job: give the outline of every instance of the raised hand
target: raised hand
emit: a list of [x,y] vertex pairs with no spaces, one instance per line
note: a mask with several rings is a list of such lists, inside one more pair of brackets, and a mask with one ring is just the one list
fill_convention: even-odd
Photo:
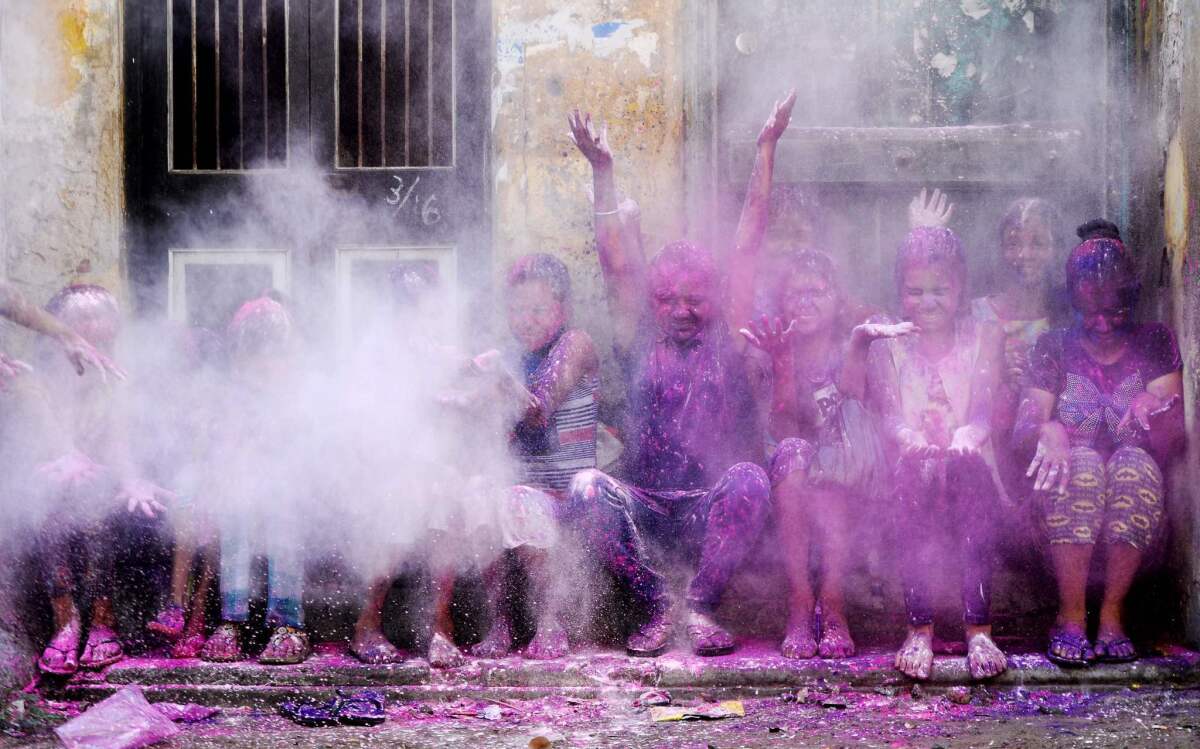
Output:
[[785,325],[783,318],[776,318],[773,323],[764,314],[759,322],[749,321],[746,327],[739,330],[740,334],[752,345],[766,353],[774,359],[788,355],[791,351],[791,341],[796,321],[791,321]]
[[941,448],[928,442],[920,432],[909,428],[899,430],[897,439],[901,454],[904,458],[917,459],[927,459],[937,457],[941,452]]
[[782,100],[778,100],[774,103],[771,114],[764,125],[758,137],[757,142],[760,146],[769,143],[776,143],[790,124],[791,115],[796,99],[796,93],[793,87]]
[[1052,421],[1042,425],[1035,455],[1025,475],[1034,478],[1034,491],[1056,491],[1061,494],[1065,494],[1070,478],[1069,469],[1070,449],[1069,438],[1065,428],[1061,423]]
[[919,194],[911,201],[908,211],[910,228],[925,227],[944,227],[948,225],[953,213],[954,205],[948,200],[948,196],[939,189],[934,189],[931,196],[927,196],[927,190],[923,188]]
[[568,117],[568,121],[570,129],[568,136],[582,154],[594,168],[612,165],[613,158],[607,137],[607,125],[602,125],[598,133],[592,122],[590,113],[581,113],[577,107]]
[[23,374],[29,372],[33,371],[30,365],[20,360],[8,357],[8,356],[0,352],[0,391],[7,390],[9,383],[15,380]]
[[973,426],[968,425],[955,429],[946,452],[956,456],[963,457],[980,454],[986,436],[981,434],[980,430]]
[[155,518],[160,513],[165,511],[164,501],[175,501],[177,498],[175,494],[145,479],[134,479],[122,483],[117,495],[117,501],[125,501],[128,512],[133,513],[139,513],[149,518]]
[[73,365],[79,375],[83,375],[87,366],[95,368],[103,380],[107,381],[107,376],[111,374],[119,380],[124,380],[127,376],[125,372],[110,359],[98,350],[80,335],[74,334],[61,340],[61,344],[66,355]]

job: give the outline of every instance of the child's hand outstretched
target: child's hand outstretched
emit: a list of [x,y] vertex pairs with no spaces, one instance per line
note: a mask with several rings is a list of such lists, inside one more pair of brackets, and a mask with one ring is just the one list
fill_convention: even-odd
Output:
[[17,359],[11,358],[0,352],[0,391],[7,390],[9,382],[14,381],[24,373],[32,372],[33,368],[28,364],[23,361]]
[[155,518],[159,513],[164,512],[166,508],[162,502],[167,501],[172,502],[178,500],[175,494],[145,479],[134,479],[123,482],[117,496],[118,501],[125,500],[128,513],[140,513],[149,518]]
[[919,328],[912,322],[906,321],[894,324],[878,323],[863,323],[855,327],[851,332],[852,342],[866,345],[875,340],[887,338],[895,338],[919,332]]
[[776,318],[773,323],[764,314],[759,322],[749,321],[746,328],[739,329],[740,334],[752,345],[768,354],[773,359],[789,356],[792,351],[791,340],[795,326],[795,320],[785,324],[782,318]]
[[1026,477],[1034,477],[1034,491],[1056,491],[1061,494],[1065,494],[1070,478],[1069,464],[1070,454],[1070,446],[1069,437],[1064,426],[1056,420],[1044,423],[1040,431],[1035,455],[1027,471]]
[[941,448],[928,442],[922,433],[910,428],[903,428],[897,434],[897,440],[902,457],[912,459],[928,459],[937,457],[941,452]]
[[771,115],[766,122],[761,130],[757,140],[758,145],[777,142],[789,125],[792,112],[796,99],[796,93],[793,87],[782,100],[777,100],[774,104]]
[[613,161],[613,155],[607,140],[607,125],[602,125],[598,133],[592,122],[590,113],[581,113],[577,107],[568,117],[570,129],[568,136],[583,155],[593,167],[599,167],[610,166]]
[[946,227],[953,213],[954,205],[948,200],[948,196],[939,189],[934,189],[932,195],[927,197],[927,190],[923,188],[919,194],[910,203],[908,211],[910,228],[927,227]]
[[950,454],[960,457],[979,455],[987,436],[980,428],[970,425],[957,428],[954,432],[947,450]]

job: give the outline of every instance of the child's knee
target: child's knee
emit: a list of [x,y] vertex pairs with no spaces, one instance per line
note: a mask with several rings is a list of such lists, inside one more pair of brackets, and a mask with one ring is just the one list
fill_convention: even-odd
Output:
[[753,463],[744,462],[733,465],[726,473],[725,478],[732,491],[742,496],[751,504],[765,506],[770,500],[770,483],[766,471],[761,467]]
[[1161,487],[1163,479],[1161,470],[1152,456],[1145,450],[1139,447],[1131,446],[1125,446],[1116,450],[1107,462],[1107,472],[1110,482],[1142,482]]
[[812,443],[800,438],[787,438],[779,444],[771,461],[769,476],[771,485],[778,488],[785,483],[794,486],[804,482],[816,452],[816,448]]

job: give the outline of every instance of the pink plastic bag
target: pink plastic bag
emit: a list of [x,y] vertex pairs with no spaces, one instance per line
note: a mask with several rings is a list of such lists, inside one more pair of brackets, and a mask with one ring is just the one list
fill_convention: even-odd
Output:
[[54,731],[67,749],[135,749],[153,744],[176,735],[180,730],[174,723],[147,702],[140,688],[136,686],[127,686]]

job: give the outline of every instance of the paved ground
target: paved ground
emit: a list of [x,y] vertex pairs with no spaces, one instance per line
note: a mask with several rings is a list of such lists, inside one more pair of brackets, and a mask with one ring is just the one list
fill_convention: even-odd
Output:
[[[432,749],[527,747],[536,735],[548,736],[554,747],[617,747],[635,749],[765,748],[810,746],[951,747],[1188,747],[1200,746],[1200,689],[1130,688],[1101,692],[1055,692],[1017,688],[978,688],[953,695],[958,699],[970,698],[969,704],[956,704],[947,693],[912,692],[888,686],[857,692],[807,690],[778,697],[743,700],[747,716],[711,722],[653,723],[648,713],[625,698],[574,700],[558,696],[526,701],[467,700],[392,704],[386,724],[372,729],[337,728],[305,729],[268,712],[232,707],[208,722],[187,727],[178,737],[159,745],[167,749],[190,747],[279,749],[385,747]],[[43,731],[23,738],[0,738],[0,748],[58,746],[54,738]]]

